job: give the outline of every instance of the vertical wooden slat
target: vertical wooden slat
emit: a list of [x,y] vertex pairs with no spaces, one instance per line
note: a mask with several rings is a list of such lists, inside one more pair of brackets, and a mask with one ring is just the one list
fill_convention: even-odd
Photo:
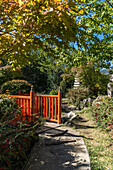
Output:
[[24,120],[25,114],[25,99],[23,99],[23,109],[22,120]]
[[32,115],[34,112],[34,91],[30,91],[30,114]]
[[51,97],[49,97],[49,120],[51,117]]
[[52,97],[52,119],[54,119],[54,97]]
[[38,113],[38,98],[39,97],[35,96],[35,113]]
[[22,98],[20,102],[21,110],[21,115],[20,116],[22,121],[23,109],[23,100]]
[[41,97],[39,95],[38,100],[38,109],[39,115],[41,115],[40,110],[40,102],[41,104],[40,100],[41,102]]
[[25,99],[25,113],[27,116],[27,99]]
[[61,91],[58,91],[58,122],[60,125],[61,121]]
[[48,97],[46,97],[46,117],[48,117]]
[[30,116],[30,100],[28,98],[28,113]]
[[[19,116],[19,112],[17,115],[17,119],[20,120]],[[19,99],[17,99],[17,103],[19,106]]]
[[43,111],[44,113],[43,114],[45,118],[46,105],[46,97],[44,97],[44,106]]
[[57,120],[57,96],[55,99],[55,120]]
[[27,120],[28,118],[27,122],[29,122],[29,99],[27,99]]
[[[34,120],[34,117],[32,116],[34,113],[34,102],[35,98],[34,91],[31,90],[30,93],[30,108],[31,120]],[[32,89],[32,88],[31,87],[31,89]]]
[[43,97],[41,97],[41,116],[43,116]]

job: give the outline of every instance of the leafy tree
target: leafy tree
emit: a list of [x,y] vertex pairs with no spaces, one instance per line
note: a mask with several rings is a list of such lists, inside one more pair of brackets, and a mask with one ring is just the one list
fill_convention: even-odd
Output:
[[48,93],[52,90],[57,90],[60,85],[60,81],[62,80],[61,75],[63,73],[64,67],[63,65],[57,65],[57,62],[53,61],[44,51],[40,49],[41,50],[34,51],[30,54],[32,57],[32,63],[28,66],[22,68],[22,78],[26,80],[30,83],[34,85],[34,88],[36,92],[41,92],[46,93],[44,92]]
[[82,86],[84,86],[88,88],[89,90],[89,95],[94,96],[92,95],[96,96],[99,94],[97,93],[106,94],[107,92],[107,85],[109,81],[109,76],[104,74],[99,71],[101,70],[97,70],[92,63],[89,63],[89,64],[81,66],[80,66],[76,69],[77,73],[77,74],[79,77],[82,83]]
[[[112,0],[103,0],[105,1],[98,0],[100,1],[95,0],[94,1],[90,1],[87,8],[86,7],[85,13],[89,15],[89,17],[85,18],[83,18],[83,22],[85,22],[87,27],[88,27],[87,32],[89,33],[88,48],[85,53],[88,57],[90,61],[93,61],[97,63],[97,66],[100,66],[104,67],[109,66],[109,61],[113,59],[113,51],[112,47],[113,39],[113,7]],[[96,39],[92,39],[94,35]],[[98,39],[98,41],[95,40]]]
[[77,48],[76,42],[73,46],[77,49],[75,50],[71,50],[71,51],[70,55],[65,55],[65,57],[64,59],[62,55],[60,58],[60,59],[64,64],[64,62],[71,67],[77,65],[75,66],[82,65],[90,61],[92,61],[99,67],[109,68],[110,66],[110,62],[113,58],[113,12],[113,7],[112,0],[106,1],[107,0],[100,1],[102,0],[96,1],[98,0],[90,0],[92,1],[88,1],[86,6],[85,7],[84,13],[82,16],[78,16],[79,24],[83,24],[87,27],[86,28],[87,35],[82,35],[87,37],[86,41],[85,41],[87,45],[86,48]]
[[70,0],[71,1],[52,0],[54,1],[48,0],[41,1],[43,0],[35,1],[36,0],[28,1],[23,1],[19,4],[18,2],[12,3],[12,1],[6,0],[0,2],[0,12],[1,10],[0,19],[1,26],[0,30],[1,34],[0,39],[2,43],[0,45],[0,56],[5,57],[12,61],[14,66],[19,66],[21,67],[25,65],[25,63],[28,64],[31,60],[30,56],[28,56],[28,51],[29,53],[33,49],[41,48],[47,52],[52,55],[55,54],[54,48],[58,46],[59,52],[61,48],[67,49],[70,45],[70,42],[75,42],[76,40],[79,46],[85,46],[85,41],[83,41],[83,36],[85,33],[85,25],[78,22],[77,19],[78,16],[83,14],[83,11],[86,4],[81,0],[78,2]]
[[65,96],[68,91],[68,89],[72,88],[73,87],[75,75],[74,76],[70,68],[66,67],[63,74],[61,75],[62,79],[61,83],[60,81],[60,85],[62,92],[64,98]]
[[[32,57],[28,55],[33,49],[41,48],[48,53],[51,58],[57,57],[61,59],[63,55],[63,57],[66,62],[70,63],[71,56],[66,54],[68,49],[69,55],[73,48],[74,53],[78,53],[78,55],[74,55],[75,63],[80,63],[86,60],[86,61],[93,60],[99,64],[97,65],[106,65],[105,61],[113,60],[112,49],[110,46],[112,39],[113,30],[112,19],[113,9],[112,0],[107,1],[105,0],[104,1],[90,0],[92,1],[84,0],[77,1],[69,0],[64,1],[60,0],[41,0],[23,1],[19,0],[19,4],[16,0],[14,1],[5,0],[0,2],[0,25],[1,23],[0,32],[0,57],[8,58],[9,61],[12,61],[12,65],[16,67],[16,66],[21,67],[27,64],[32,61]],[[62,50],[65,52],[62,54]],[[101,35],[102,39],[99,38]]]
[[80,86],[80,87],[73,89],[69,89],[67,94],[68,102],[75,105],[77,107],[75,108],[81,110],[83,107],[83,100],[87,98],[88,98],[88,89]]

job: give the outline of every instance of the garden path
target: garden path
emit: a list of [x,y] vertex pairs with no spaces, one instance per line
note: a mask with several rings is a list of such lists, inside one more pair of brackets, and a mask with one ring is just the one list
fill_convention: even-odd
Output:
[[[31,154],[28,162],[24,170],[90,170],[90,161],[88,152],[85,144],[83,139],[77,131],[69,127],[66,127],[61,124],[60,125],[56,123],[48,122],[46,122],[42,129],[38,129],[37,132],[37,133],[41,133],[39,135],[39,141],[37,141],[31,152]],[[59,136],[57,135],[54,137],[52,136],[53,134],[59,134],[65,132],[67,132]]]

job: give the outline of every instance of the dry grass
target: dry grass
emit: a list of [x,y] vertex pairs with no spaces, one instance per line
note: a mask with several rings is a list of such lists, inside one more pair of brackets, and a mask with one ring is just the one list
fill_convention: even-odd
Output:
[[92,170],[113,170],[113,140],[109,135],[109,133],[105,132],[100,128],[99,128],[88,110],[84,110],[86,111],[79,113],[79,114],[82,119],[77,120],[73,122],[74,126],[80,133],[83,137],[84,139],[89,152],[91,162]]

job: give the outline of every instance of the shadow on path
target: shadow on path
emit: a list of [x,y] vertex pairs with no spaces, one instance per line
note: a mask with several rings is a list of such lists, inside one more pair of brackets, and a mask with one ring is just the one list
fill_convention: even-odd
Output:
[[[50,123],[47,123],[47,127],[45,124],[46,128],[45,127],[46,131],[39,135],[40,136],[39,140],[35,145],[32,151],[31,156],[25,169],[23,170],[90,170],[90,162],[88,153],[85,145],[83,140],[79,134],[79,133],[72,129],[68,127],[59,126],[54,124]],[[62,132],[67,129],[67,133],[63,134],[62,136],[52,137],[51,134],[57,134]],[[52,127],[48,130],[46,129]]]

